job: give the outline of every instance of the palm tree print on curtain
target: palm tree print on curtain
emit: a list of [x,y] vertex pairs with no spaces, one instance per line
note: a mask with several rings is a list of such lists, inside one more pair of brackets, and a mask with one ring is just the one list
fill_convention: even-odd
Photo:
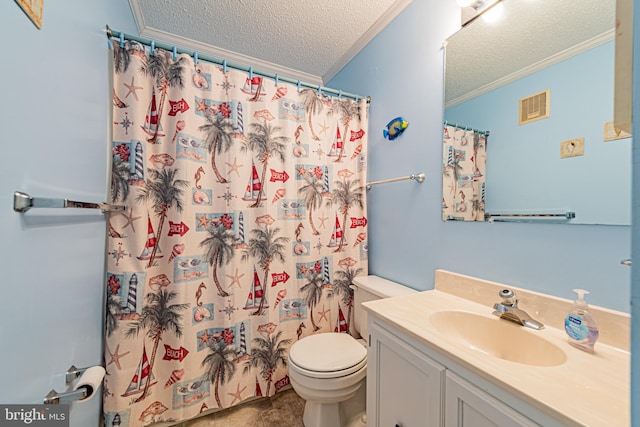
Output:
[[445,126],[443,133],[443,166],[442,217],[443,221],[453,220],[464,221],[484,221],[486,160],[487,137],[483,134],[470,130],[461,129],[451,126]]
[[127,205],[126,212],[109,214],[108,223],[105,324],[105,364],[104,409],[106,425],[139,426],[189,419],[207,411],[224,409],[256,396],[269,396],[289,386],[288,353],[292,343],[306,335],[339,331],[342,318],[352,325],[353,299],[349,285],[356,275],[367,274],[367,226],[365,194],[368,114],[366,101],[334,97],[273,80],[222,67],[172,53],[127,41],[123,47],[114,42],[113,134],[110,200]]

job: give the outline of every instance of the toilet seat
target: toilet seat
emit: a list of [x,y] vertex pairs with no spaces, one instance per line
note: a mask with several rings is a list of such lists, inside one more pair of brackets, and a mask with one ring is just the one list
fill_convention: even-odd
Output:
[[342,333],[322,333],[303,338],[292,345],[289,352],[289,360],[291,368],[303,375],[315,378],[335,378],[349,375],[366,367],[366,359],[367,351],[359,342],[349,335]]

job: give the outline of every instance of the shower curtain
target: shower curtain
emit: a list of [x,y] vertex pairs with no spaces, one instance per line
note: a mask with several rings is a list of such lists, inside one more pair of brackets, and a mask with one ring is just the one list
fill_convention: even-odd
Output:
[[271,396],[289,384],[287,356],[291,344],[306,335],[333,331],[351,333],[352,291],[348,288],[354,276],[367,274],[366,166],[368,110],[367,101],[328,96],[322,92],[214,64],[131,41],[114,42],[111,202],[126,205],[126,212],[109,214],[108,222],[106,290],[104,413],[106,426],[138,426],[190,418],[210,409],[227,408],[255,396]]
[[443,178],[442,201],[442,221],[454,220],[461,221],[485,221],[485,186],[487,137],[485,133],[473,130],[461,129],[457,127],[445,125],[443,133]]

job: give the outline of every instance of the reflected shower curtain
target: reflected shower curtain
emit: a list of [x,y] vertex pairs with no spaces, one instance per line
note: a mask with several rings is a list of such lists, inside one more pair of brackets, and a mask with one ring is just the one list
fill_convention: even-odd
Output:
[[210,409],[230,407],[255,396],[270,396],[288,385],[288,348],[304,335],[334,331],[350,333],[353,298],[349,286],[354,276],[367,274],[367,226],[365,190],[368,112],[366,101],[327,96],[318,92],[193,59],[128,41],[114,44],[113,123],[111,201],[127,205],[126,213],[111,213],[108,220],[106,291],[106,327],[104,405],[106,426],[138,426],[190,418]]
[[461,221],[485,221],[485,188],[487,136],[483,133],[478,131],[462,129],[452,126],[444,126],[443,137],[443,178],[442,201],[442,221],[454,220]]

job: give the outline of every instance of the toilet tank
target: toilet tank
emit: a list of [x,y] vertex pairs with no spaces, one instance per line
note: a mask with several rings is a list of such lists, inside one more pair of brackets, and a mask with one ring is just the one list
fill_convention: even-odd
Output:
[[362,303],[369,301],[416,293],[417,291],[413,289],[395,282],[373,275],[366,276],[358,276],[353,279],[352,289],[354,289],[354,323],[356,331],[364,338],[367,339],[367,313],[365,309],[361,307]]

